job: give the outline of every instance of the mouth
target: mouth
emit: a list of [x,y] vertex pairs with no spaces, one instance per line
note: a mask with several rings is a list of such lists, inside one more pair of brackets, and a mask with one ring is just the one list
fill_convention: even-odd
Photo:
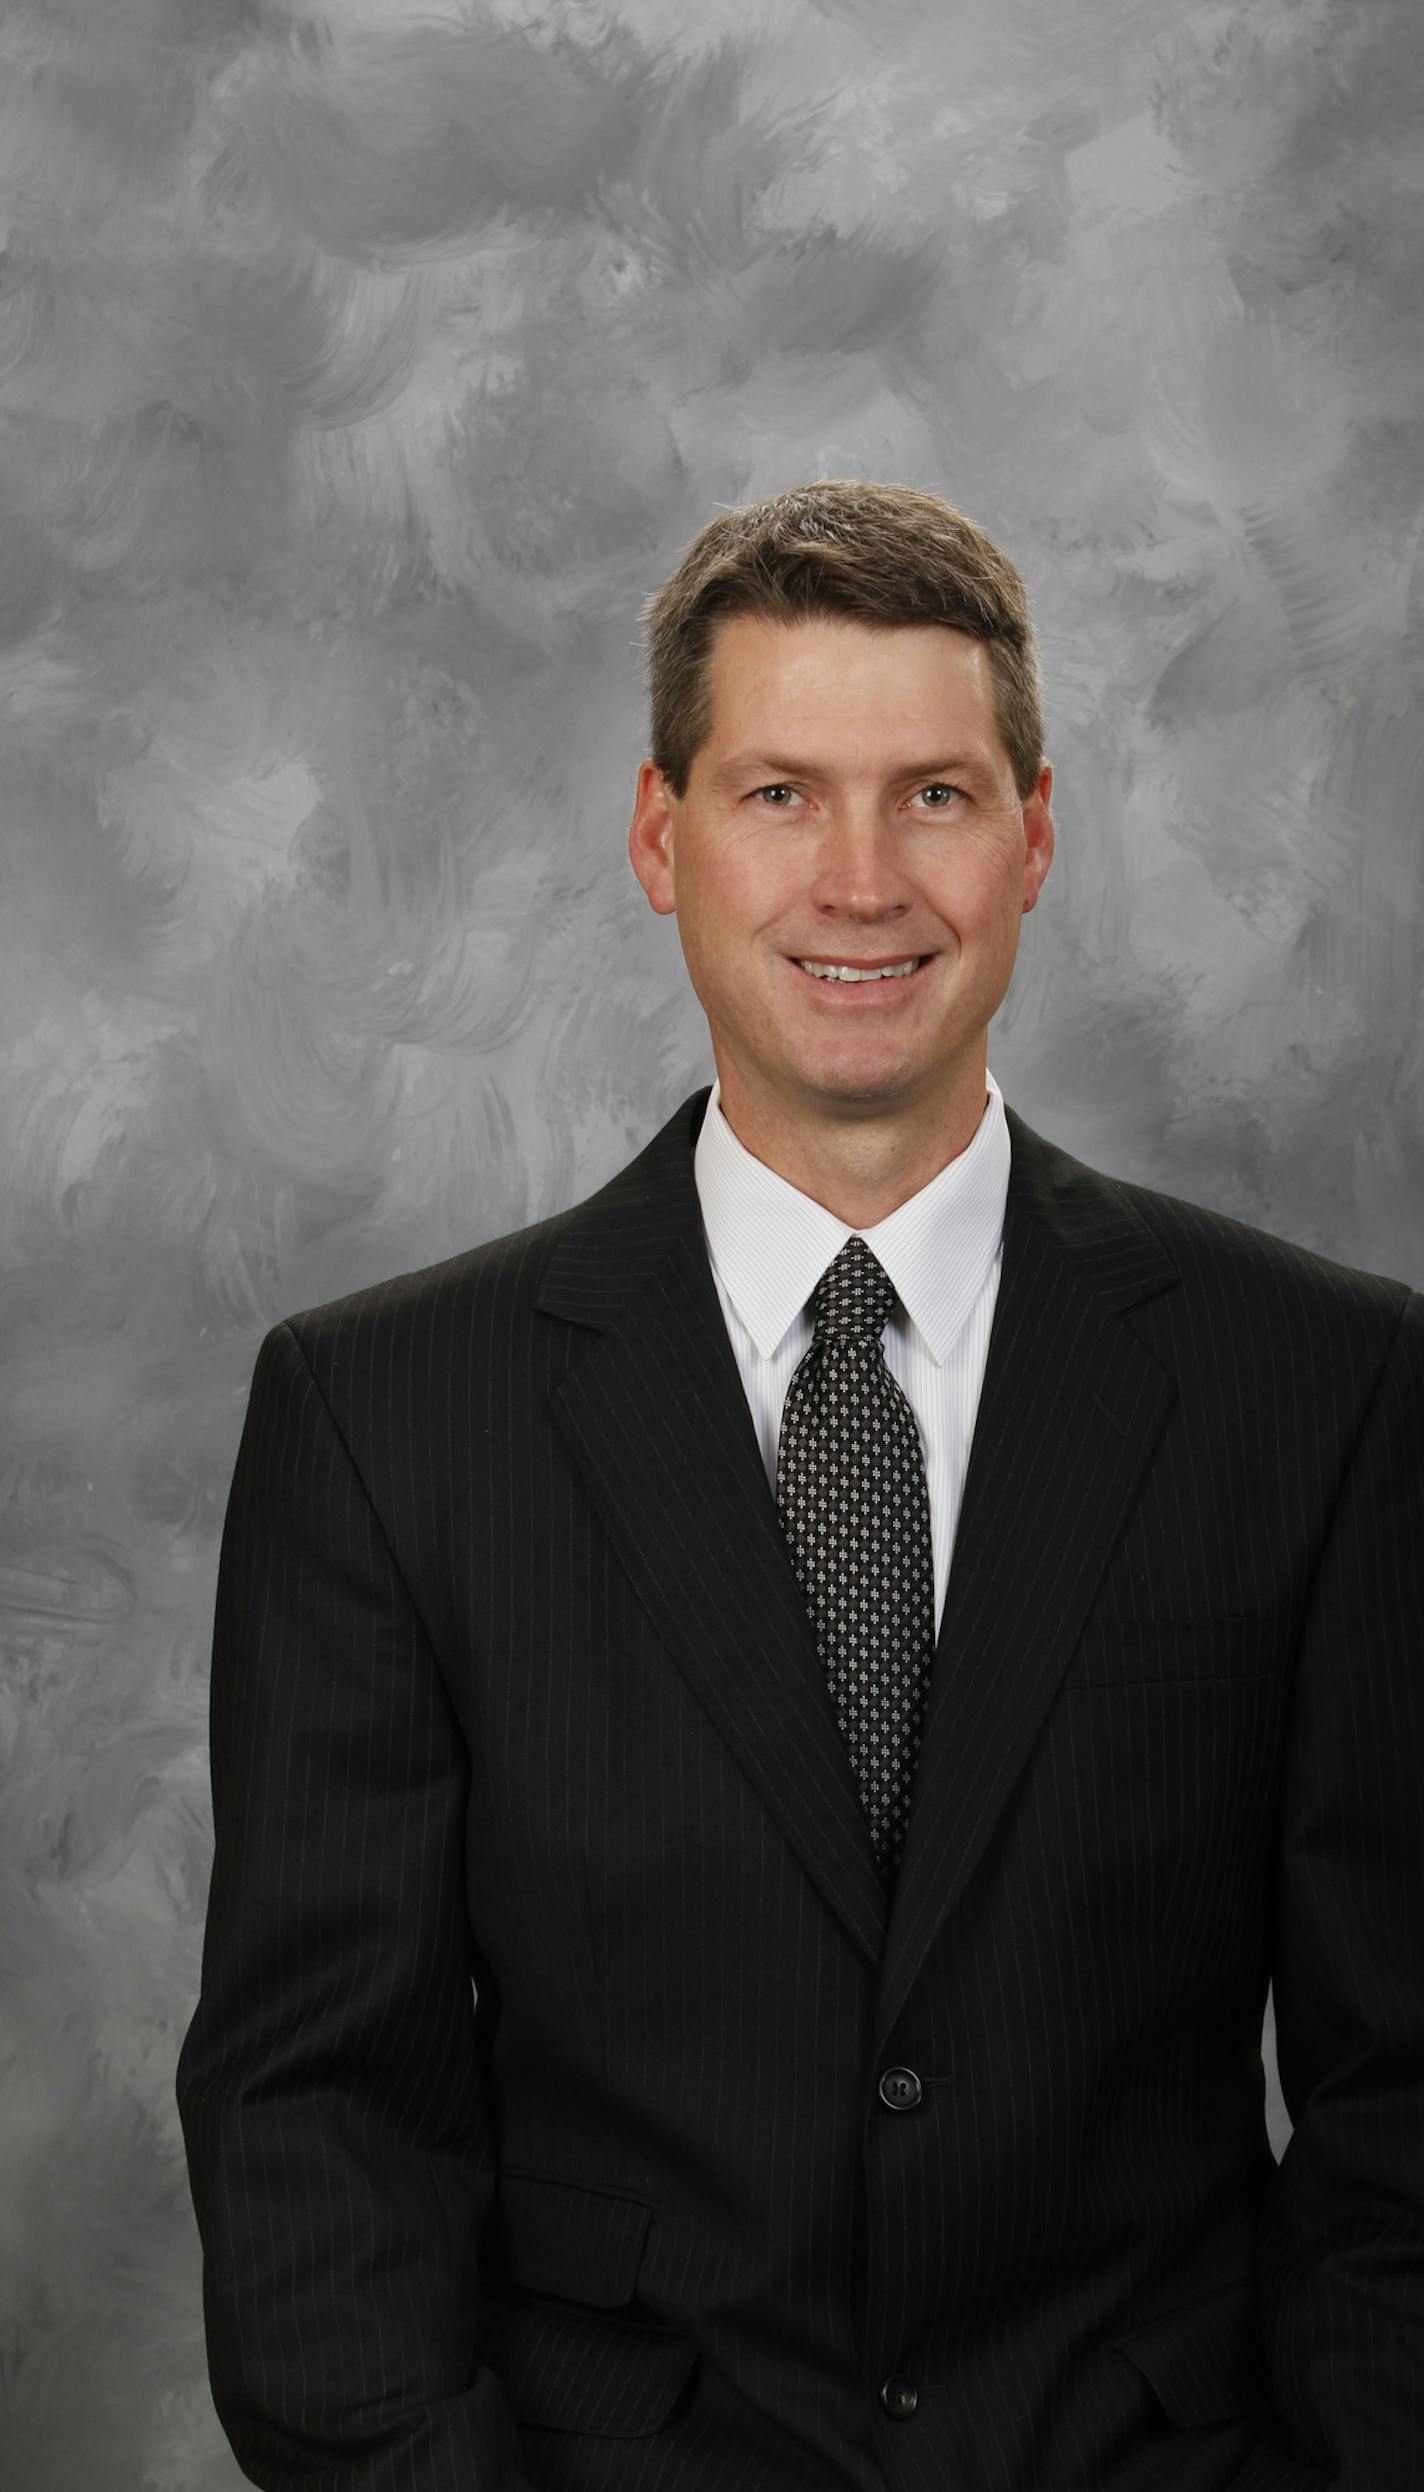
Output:
[[800,956],[787,956],[796,972],[839,1002],[854,998],[857,1003],[900,996],[914,986],[934,955],[907,955],[878,961]]

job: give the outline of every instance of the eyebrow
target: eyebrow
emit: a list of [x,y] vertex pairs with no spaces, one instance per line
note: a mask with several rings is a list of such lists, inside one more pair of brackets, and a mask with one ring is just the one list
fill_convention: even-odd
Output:
[[[726,786],[749,779],[775,784],[782,781],[824,779],[828,774],[821,766],[809,760],[754,752],[734,755],[712,774],[714,786]],[[992,775],[992,765],[987,755],[972,751],[957,755],[941,756],[925,762],[910,764],[891,773],[892,778],[908,783],[967,777],[982,778]]]

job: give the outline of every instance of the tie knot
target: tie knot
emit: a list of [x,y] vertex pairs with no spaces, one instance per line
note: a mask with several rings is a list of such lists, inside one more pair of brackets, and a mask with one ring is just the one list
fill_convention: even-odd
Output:
[[812,1297],[815,1341],[863,1338],[878,1339],[897,1302],[897,1294],[886,1272],[861,1237],[851,1236],[818,1282]]

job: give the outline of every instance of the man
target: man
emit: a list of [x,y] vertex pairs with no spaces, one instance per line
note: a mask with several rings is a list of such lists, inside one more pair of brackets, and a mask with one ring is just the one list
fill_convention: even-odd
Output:
[[[630,855],[652,907],[675,915],[718,1073],[593,1200],[540,1226],[278,1327],[261,1351],[224,1540],[212,1687],[216,1855],[202,1990],[179,2078],[205,2261],[214,2394],[243,2466],[273,2492],[952,2490],[1402,2492],[1424,2481],[1423,1304],[1407,1292],[1075,1164],[1008,1113],[986,1070],[986,1033],[1053,852],[1027,607],[1017,573],[960,514],[903,488],[819,484],[717,518],[650,610],[653,752],[639,774]],[[1293,2139],[1278,2170],[1266,2145],[1260,2037],[1270,1979]]]

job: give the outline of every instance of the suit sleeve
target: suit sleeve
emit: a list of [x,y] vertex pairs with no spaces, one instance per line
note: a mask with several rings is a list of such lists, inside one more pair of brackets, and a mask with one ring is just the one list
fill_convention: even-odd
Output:
[[1354,1450],[1313,1587],[1286,1755],[1274,1972],[1280,2076],[1294,2131],[1280,2168],[1260,2251],[1261,2302],[1280,2409],[1297,2422],[1300,2454],[1326,2466],[1337,2492],[1399,2492],[1424,2482],[1424,1297],[1409,1299]]
[[468,1764],[431,1649],[352,1460],[291,1331],[282,1325],[262,1345],[229,1502],[219,1572],[210,1706],[215,1848],[199,2004],[180,2058],[178,2092],[203,2250],[209,2369],[217,2409],[243,2470],[269,2492],[520,2492],[516,2435],[494,2376],[477,2356],[476,2249],[492,2189],[492,2159],[477,2070],[462,1841]]

